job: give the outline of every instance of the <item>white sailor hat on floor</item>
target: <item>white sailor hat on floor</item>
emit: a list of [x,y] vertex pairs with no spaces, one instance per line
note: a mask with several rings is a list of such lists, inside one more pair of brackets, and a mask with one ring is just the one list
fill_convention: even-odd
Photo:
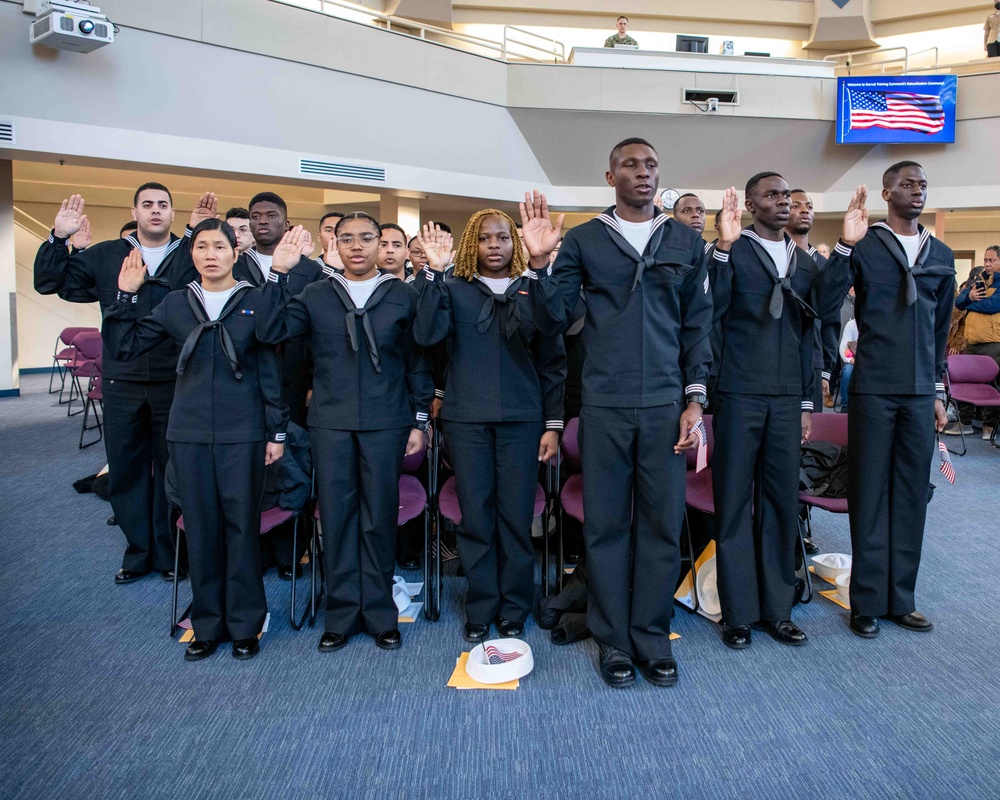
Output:
[[466,670],[470,678],[479,683],[486,684],[496,684],[516,680],[529,674],[533,668],[533,659],[530,647],[525,641],[511,638],[489,640],[473,648],[466,662]]
[[811,559],[814,565],[815,571],[819,576],[834,581],[841,575],[850,572],[852,563],[852,558],[850,555],[837,553],[827,553],[815,556]]
[[409,607],[412,601],[408,591],[406,580],[400,576],[394,576],[394,583],[392,589],[392,597],[397,608],[400,613]]
[[836,579],[837,592],[841,600],[842,600],[846,603],[850,603],[850,585],[851,575],[849,571],[840,575]]
[[721,615],[721,605],[718,592],[716,557],[712,556],[703,563],[697,570],[697,597],[703,611],[710,615]]

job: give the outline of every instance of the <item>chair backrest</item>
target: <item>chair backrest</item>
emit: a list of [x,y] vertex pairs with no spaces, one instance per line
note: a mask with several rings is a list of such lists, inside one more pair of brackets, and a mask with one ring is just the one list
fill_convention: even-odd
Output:
[[60,340],[66,345],[71,345],[74,339],[78,334],[86,332],[99,332],[98,328],[88,327],[66,327],[59,335]]
[[[703,414],[703,420],[706,432],[707,454],[707,465],[711,467],[714,448],[713,414]],[[697,468],[697,447],[687,451],[686,450],[687,470],[693,470]]]
[[829,442],[838,446],[842,447],[848,443],[848,415],[844,413],[812,413],[810,440]]
[[567,474],[580,472],[582,467],[578,436],[579,436],[579,417],[574,417],[566,424],[561,441],[562,457],[562,466]]
[[102,352],[103,346],[100,332],[92,329],[77,334],[72,341],[72,345],[76,347],[78,360],[82,359],[90,361],[95,361]]
[[953,383],[991,383],[995,380],[1000,369],[992,357],[984,355],[977,355],[970,354],[947,356],[949,380]]

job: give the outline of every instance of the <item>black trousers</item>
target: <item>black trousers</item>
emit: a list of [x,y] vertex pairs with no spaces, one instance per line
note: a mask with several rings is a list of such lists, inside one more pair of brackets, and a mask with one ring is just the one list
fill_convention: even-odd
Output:
[[260,562],[260,507],[263,494],[265,442],[226,444],[205,444],[169,442],[171,458],[176,466],[189,558],[189,572],[193,597],[191,618],[196,639],[248,639],[261,632],[266,616],[266,602]]
[[521,624],[527,619],[534,601],[534,553],[530,533],[537,485],[539,441],[544,429],[542,422],[514,422],[491,424],[477,424],[446,421],[444,426],[449,456],[455,471],[456,487],[462,518],[457,541],[458,553],[467,578],[466,613],[469,624],[491,624],[498,616]]
[[372,431],[353,431],[309,428],[316,475],[322,530],[326,593],[326,631],[347,635],[363,631],[374,635],[397,628],[398,613],[392,595],[399,499],[399,479],[410,427]]
[[814,367],[814,387],[812,399],[814,404],[814,413],[821,413],[824,411],[822,379],[823,380],[822,374],[823,370],[821,367]]
[[595,638],[642,662],[671,655],[670,626],[680,564],[679,544],[684,515],[686,457],[671,450],[679,437],[680,404],[648,408],[609,408],[584,405],[579,419],[583,476],[584,538],[588,568],[588,627]]
[[136,572],[173,569],[173,543],[169,509],[164,488],[164,478],[168,455],[166,431],[175,385],[172,381],[151,383],[110,379],[103,384],[105,422],[104,434],[109,470],[109,493],[116,520],[128,541],[121,568]]
[[716,445],[712,463],[717,530],[717,565],[718,587],[723,619],[732,626],[748,625],[763,620],[780,621],[790,619],[794,598],[795,574],[795,547],[798,529],[798,483],[801,435],[801,398],[797,396],[773,396],[720,393],[719,410],[713,418]]
[[930,467],[935,448],[933,395],[908,396],[855,394],[852,390],[849,401],[848,498],[853,558],[850,591],[852,613],[870,616],[907,614],[915,610],[914,589],[920,561],[928,495]]

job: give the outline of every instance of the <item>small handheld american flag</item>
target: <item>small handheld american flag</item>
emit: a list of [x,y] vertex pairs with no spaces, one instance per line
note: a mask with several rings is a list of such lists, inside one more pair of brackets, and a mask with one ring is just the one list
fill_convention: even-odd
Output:
[[491,644],[484,647],[484,651],[490,665],[498,665],[510,662],[522,656],[522,653],[515,651],[510,652],[504,651]]
[[955,484],[956,474],[955,469],[951,459],[950,454],[945,444],[938,438],[938,446],[940,461],[940,471],[951,484]]
[[703,419],[699,419],[692,431],[695,435],[698,441],[697,449],[696,472],[700,472],[707,467],[707,433],[704,424]]

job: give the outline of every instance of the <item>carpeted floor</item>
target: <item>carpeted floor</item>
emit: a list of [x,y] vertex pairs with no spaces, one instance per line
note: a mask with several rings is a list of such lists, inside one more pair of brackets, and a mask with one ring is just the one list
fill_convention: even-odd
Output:
[[[458,655],[466,648],[460,636],[463,580],[446,579],[442,620],[403,625],[403,650],[381,653],[367,637],[357,637],[339,654],[318,654],[319,628],[294,633],[287,620],[288,586],[270,572],[265,580],[273,618],[258,659],[238,663],[225,651],[198,665],[182,661],[183,645],[168,637],[169,585],[155,577],[124,588],[113,585],[125,541],[118,529],[105,525],[111,506],[94,496],[74,493],[71,483],[103,466],[101,446],[77,451],[80,417],[70,419],[45,391],[47,377],[25,376],[20,399],[0,399],[0,612],[2,623],[0,798],[300,797],[304,798],[631,797],[710,798],[997,798],[1000,794],[998,623],[1000,564],[997,552],[1000,451],[975,438],[965,458],[954,458],[959,478],[953,487],[937,476],[918,588],[919,608],[938,624],[931,634],[913,634],[886,624],[876,641],[858,640],[846,627],[847,612],[820,596],[794,614],[812,640],[805,648],[786,648],[758,633],[751,649],[735,653],[723,647],[711,622],[678,610],[675,625],[681,680],[677,688],[657,689],[641,681],[627,690],[608,690],[597,676],[593,642],[555,648],[531,622],[526,632],[537,666],[517,691],[459,691],[444,687]],[[829,551],[849,551],[846,519],[818,513],[814,536]]]

